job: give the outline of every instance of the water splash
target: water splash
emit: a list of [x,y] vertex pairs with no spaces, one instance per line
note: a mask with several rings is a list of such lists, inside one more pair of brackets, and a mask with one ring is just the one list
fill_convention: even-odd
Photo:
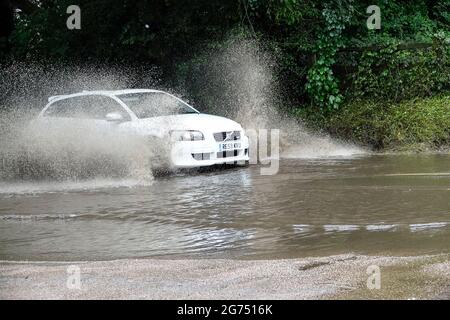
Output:
[[[0,85],[1,110],[0,125],[0,180],[45,180],[72,181],[94,179],[131,179],[135,181],[147,181],[152,179],[151,169],[153,164],[149,160],[158,150],[159,146],[150,144],[144,139],[132,138],[122,135],[100,133],[93,130],[65,127],[59,131],[31,127],[27,124],[45,105],[48,96],[97,89],[108,90],[138,87],[157,87],[161,82],[155,69],[137,71],[132,68],[96,66],[70,66],[14,63],[2,68],[2,81]],[[301,158],[346,157],[365,152],[353,145],[336,141],[327,136],[311,132],[297,119],[288,116],[279,110],[284,92],[282,87],[275,77],[276,58],[256,40],[240,39],[231,39],[225,47],[210,54],[206,63],[207,71],[200,76],[194,77],[193,82],[200,82],[201,91],[198,95],[201,101],[208,102],[210,113],[223,115],[235,119],[247,129],[281,129],[281,156],[288,158]]]
[[14,63],[2,69],[4,77],[0,85],[1,98],[0,137],[0,180],[13,182],[42,180],[57,181],[92,181],[96,179],[120,182],[120,179],[130,180],[143,185],[152,179],[152,168],[154,164],[150,161],[155,152],[155,147],[146,138],[127,135],[117,132],[103,132],[93,128],[65,124],[62,128],[49,128],[31,121],[45,105],[49,96],[98,89],[105,90],[131,87],[137,82],[155,86],[156,80],[150,80],[149,71],[145,78],[138,77],[134,70],[125,68],[65,66],[51,67],[40,64],[22,64]]
[[262,43],[253,39],[230,38],[224,48],[209,53],[206,60],[205,67],[196,81],[201,90],[198,95],[201,101],[208,104],[211,112],[234,118],[247,129],[281,129],[281,156],[288,158],[303,158],[346,157],[366,152],[363,149],[350,143],[336,141],[325,134],[319,134],[310,130],[298,119],[293,118],[282,111],[284,88],[276,78],[277,58],[266,49]]

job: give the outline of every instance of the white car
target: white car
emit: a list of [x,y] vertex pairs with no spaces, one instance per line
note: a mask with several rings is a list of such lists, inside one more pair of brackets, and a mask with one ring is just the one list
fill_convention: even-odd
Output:
[[249,140],[240,124],[227,118],[201,113],[182,100],[164,91],[148,89],[129,89],[112,91],[88,91],[67,95],[53,96],[48,99],[49,102],[40,113],[37,120],[49,124],[64,124],[68,121],[77,124],[84,123],[93,125],[97,128],[156,138],[170,146],[170,165],[176,168],[189,168],[228,163],[248,163],[249,157]]

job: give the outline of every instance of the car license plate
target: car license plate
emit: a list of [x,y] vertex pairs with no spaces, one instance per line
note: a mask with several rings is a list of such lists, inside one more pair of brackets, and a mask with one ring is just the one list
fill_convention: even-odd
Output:
[[226,151],[234,150],[242,148],[241,147],[241,143],[239,142],[226,142],[228,143],[223,143],[219,144],[219,152]]

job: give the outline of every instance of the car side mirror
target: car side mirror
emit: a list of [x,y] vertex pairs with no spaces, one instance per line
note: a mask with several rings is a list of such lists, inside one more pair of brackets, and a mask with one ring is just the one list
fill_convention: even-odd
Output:
[[119,113],[114,112],[112,113],[107,113],[105,117],[106,121],[111,122],[122,122],[124,120],[123,116]]

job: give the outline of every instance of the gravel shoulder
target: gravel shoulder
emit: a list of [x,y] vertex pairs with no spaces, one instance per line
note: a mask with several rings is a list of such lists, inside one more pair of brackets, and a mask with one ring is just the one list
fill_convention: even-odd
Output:
[[[7,261],[0,261],[0,299],[450,299],[450,262],[449,255],[406,257],[367,256],[348,254],[324,257],[272,260],[236,260],[226,259],[174,260],[152,259],[71,262]],[[367,286],[369,276],[366,269],[370,266],[379,266],[380,272],[381,288],[369,290]],[[76,276],[79,270],[79,288]]]

